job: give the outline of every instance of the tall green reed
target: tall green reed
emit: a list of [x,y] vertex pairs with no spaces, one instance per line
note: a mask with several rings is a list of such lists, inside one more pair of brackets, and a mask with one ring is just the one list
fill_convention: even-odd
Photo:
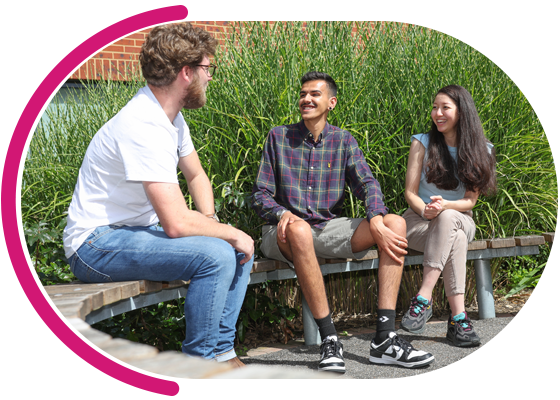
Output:
[[[550,148],[538,119],[524,95],[502,70],[475,49],[447,35],[418,26],[389,23],[352,22],[290,22],[280,23],[240,22],[231,24],[232,30],[215,58],[219,68],[208,88],[208,103],[204,108],[184,112],[202,163],[213,183],[219,218],[250,233],[258,244],[262,222],[250,208],[248,200],[259,164],[264,140],[271,127],[300,121],[297,106],[301,75],[311,70],[326,71],[337,81],[339,88],[337,108],[330,114],[329,122],[351,132],[358,142],[385,195],[386,202],[391,211],[400,214],[408,208],[403,195],[407,160],[411,136],[429,130],[431,102],[438,89],[449,84],[458,84],[468,89],[474,97],[487,137],[496,147],[499,191],[495,197],[481,197],[474,210],[478,228],[477,237],[498,237],[555,231],[557,210],[557,182]],[[69,100],[64,106],[53,104],[48,111],[50,120],[39,125],[31,143],[24,170],[22,190],[22,213],[24,221],[35,220],[59,223],[69,203],[79,167],[88,144],[95,132],[122,107],[144,83],[135,77],[126,84],[109,80],[89,85],[85,102]],[[365,217],[363,205],[348,192],[343,215]],[[192,201],[187,191],[186,200],[192,206]],[[182,188],[188,191],[181,177]],[[364,282],[365,289],[372,284]]]

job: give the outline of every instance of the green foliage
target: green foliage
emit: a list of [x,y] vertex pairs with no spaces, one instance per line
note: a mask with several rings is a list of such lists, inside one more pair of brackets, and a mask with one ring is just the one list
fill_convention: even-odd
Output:
[[116,316],[107,320],[101,321],[96,324],[92,325],[93,328],[109,334],[113,337],[123,338],[132,341],[151,345],[157,348],[161,351],[170,350],[181,351],[182,347],[182,342],[185,337],[184,299],[179,299],[161,303],[125,313]]
[[548,263],[544,263],[530,270],[523,268],[517,270],[511,273],[510,278],[510,282],[513,286],[512,288],[505,297],[506,299],[511,296],[518,293],[527,287],[534,287],[539,285],[543,285],[546,283],[543,278],[547,275],[546,274],[534,275],[538,272]]
[[[499,187],[496,197],[480,198],[474,210],[478,238],[555,232],[558,188],[551,150],[539,120],[524,95],[505,73],[483,55],[464,43],[438,32],[418,26],[393,23],[345,22],[232,23],[236,28],[219,50],[215,60],[219,68],[208,88],[208,104],[201,109],[183,111],[202,164],[213,185],[217,211],[221,220],[247,232],[255,239],[257,253],[263,223],[250,208],[248,200],[259,164],[266,134],[274,126],[300,121],[297,104],[301,76],[310,69],[328,72],[339,84],[338,105],[330,115],[330,123],[350,131],[358,142],[385,195],[385,200],[392,212],[400,214],[408,208],[403,195],[407,160],[411,135],[428,131],[433,96],[440,87],[450,84],[460,84],[470,91],[475,101],[488,139],[495,144]],[[100,127],[116,114],[145,82],[133,76],[128,83],[111,81],[87,82],[85,92],[75,92],[63,100],[55,97],[31,140],[22,179],[21,210],[28,248],[44,284],[71,279],[61,255],[61,231],[81,163],[90,140]],[[251,299],[251,289],[239,321],[242,326],[259,321],[282,321],[292,314],[277,303],[273,293],[267,302],[260,294]],[[535,283],[546,259],[537,264],[514,268],[508,277],[516,287]],[[361,202],[348,193],[343,215],[364,218],[365,211]],[[170,309],[165,307],[139,313],[123,324],[132,329],[132,321],[149,323],[151,313]],[[181,174],[179,180],[189,206],[195,208]],[[331,293],[334,302],[348,296],[342,291]],[[369,291],[371,278],[363,278]],[[135,331],[133,338],[145,335]]]
[[287,322],[291,321],[299,315],[298,310],[292,307],[286,305],[287,302],[279,296],[281,282],[277,281],[268,281],[252,287],[248,289],[237,323],[237,336],[240,343],[244,342],[247,329],[250,325],[257,326],[262,326],[267,325],[285,327]]
[[62,219],[57,227],[53,227],[43,221],[26,221],[23,226],[24,234],[30,255],[36,271],[41,281],[44,285],[48,285],[60,283],[71,282],[74,278],[67,263],[62,246],[62,233],[65,223],[65,219]]

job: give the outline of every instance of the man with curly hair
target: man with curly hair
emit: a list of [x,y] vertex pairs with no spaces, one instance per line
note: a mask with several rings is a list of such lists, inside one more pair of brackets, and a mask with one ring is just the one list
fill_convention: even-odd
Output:
[[[151,30],[141,50],[140,63],[147,85],[139,90],[123,109],[97,132],[87,150],[68,212],[68,222],[64,232],[64,247],[72,272],[83,282],[104,282],[137,280],[168,281],[179,280],[190,281],[185,301],[186,336],[181,349],[185,354],[229,363],[237,367],[244,366],[234,351],[235,326],[245,294],[253,261],[254,245],[252,238],[245,233],[219,221],[215,213],[213,191],[209,180],[201,165],[181,110],[201,108],[206,102],[206,89],[216,68],[208,59],[215,54],[217,42],[210,34],[185,22],[160,26]],[[188,208],[178,183],[177,166],[182,171],[197,211]]]

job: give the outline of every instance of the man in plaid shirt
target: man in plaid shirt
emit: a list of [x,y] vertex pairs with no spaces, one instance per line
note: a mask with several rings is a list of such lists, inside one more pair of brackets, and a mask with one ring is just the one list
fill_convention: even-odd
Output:
[[[328,114],[337,104],[337,85],[328,74],[312,71],[302,77],[299,104],[302,121],[296,124],[276,127],[270,131],[264,146],[262,159],[252,195],[252,208],[268,223],[263,228],[261,249],[266,257],[284,261],[294,268],[304,296],[318,326],[322,341],[319,370],[345,373],[342,345],[339,340],[331,316],[322,275],[317,258],[362,258],[372,246],[377,245],[379,252],[379,280],[377,332],[370,346],[370,362],[378,364],[395,364],[410,368],[425,366],[435,360],[431,354],[416,350],[407,342],[395,334],[395,309],[407,245],[405,220],[398,215],[389,214],[378,182],[373,176],[356,141],[350,133],[327,123]],[[355,196],[364,201],[368,218],[340,218],[346,182]]]

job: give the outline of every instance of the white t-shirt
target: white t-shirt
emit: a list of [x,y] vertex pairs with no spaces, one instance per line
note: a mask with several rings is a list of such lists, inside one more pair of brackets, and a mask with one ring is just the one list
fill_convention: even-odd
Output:
[[148,226],[158,223],[158,217],[144,190],[142,182],[147,181],[178,183],[177,168],[179,158],[189,155],[194,149],[188,127],[181,113],[177,115],[172,124],[147,85],[139,91],[116,116],[109,121],[96,133],[87,150],[81,168],[68,212],[67,223],[63,239],[66,257],[70,257],[97,227],[106,225],[135,226]]
[[[416,140],[420,141],[426,150],[425,153],[418,193],[419,197],[427,204],[431,202],[430,196],[440,195],[444,199],[450,201],[460,200],[465,197],[466,190],[461,181],[455,190],[445,190],[437,188],[435,184],[427,182],[424,165],[427,161],[428,153],[427,151],[429,143],[429,134],[417,134],[412,136],[411,141]],[[448,146],[448,149],[453,159],[457,162],[457,148],[455,147]],[[493,145],[487,142],[487,147],[490,154],[492,151]]]

